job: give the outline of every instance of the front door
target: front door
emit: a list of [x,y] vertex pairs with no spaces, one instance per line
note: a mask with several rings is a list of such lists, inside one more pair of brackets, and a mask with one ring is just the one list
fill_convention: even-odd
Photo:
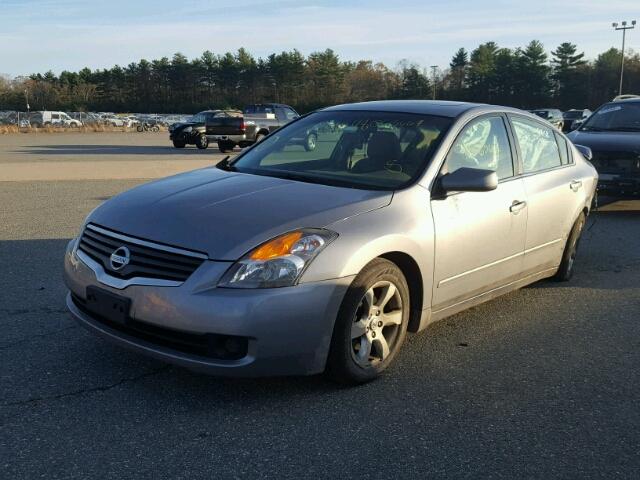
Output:
[[522,179],[515,176],[512,148],[503,117],[499,115],[489,115],[470,121],[454,142],[442,168],[441,175],[463,167],[489,169],[497,171],[499,182],[497,189],[487,192],[454,192],[442,197],[436,191],[431,201],[431,207],[435,229],[435,249],[434,286],[432,310],[436,312],[520,278],[524,253],[528,212],[524,187]]

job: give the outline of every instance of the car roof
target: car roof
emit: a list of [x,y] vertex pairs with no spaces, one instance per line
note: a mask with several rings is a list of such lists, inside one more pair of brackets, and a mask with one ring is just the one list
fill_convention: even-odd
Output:
[[634,103],[640,103],[640,97],[635,97],[637,98],[627,98],[608,102],[605,104],[614,104],[619,105],[617,104]]
[[382,100],[338,105],[323,109],[322,111],[336,111],[340,110],[349,111],[373,111],[403,113],[424,114],[448,117],[456,117],[468,111],[475,109],[485,109],[488,111],[520,111],[509,107],[502,107],[485,104],[465,102],[436,100]]

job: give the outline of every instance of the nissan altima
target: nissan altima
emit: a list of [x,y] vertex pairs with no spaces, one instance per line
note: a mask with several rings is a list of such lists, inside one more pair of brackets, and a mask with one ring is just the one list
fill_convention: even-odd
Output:
[[[273,133],[231,160],[143,185],[111,198],[89,214],[78,236],[68,244],[64,263],[68,310],[88,330],[119,345],[187,368],[213,374],[242,376],[327,374],[344,383],[361,383],[374,379],[394,361],[408,332],[417,332],[440,319],[546,277],[567,280],[572,276],[580,236],[594,196],[598,176],[592,166],[562,133],[532,114],[509,108],[456,102],[382,101],[335,106],[306,115]],[[307,131],[317,132],[316,149],[306,150],[297,140]]]

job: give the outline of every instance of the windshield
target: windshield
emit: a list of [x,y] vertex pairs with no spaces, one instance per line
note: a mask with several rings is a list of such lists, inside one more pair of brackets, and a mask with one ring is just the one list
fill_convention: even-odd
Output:
[[592,114],[579,130],[585,131],[640,131],[640,102],[631,102],[627,103],[613,103],[605,104]]
[[356,188],[393,190],[409,184],[424,171],[445,131],[451,123],[451,119],[442,117],[399,113],[351,111],[325,111],[312,114],[277,131],[239,157],[229,168],[242,172],[273,176],[303,181]]

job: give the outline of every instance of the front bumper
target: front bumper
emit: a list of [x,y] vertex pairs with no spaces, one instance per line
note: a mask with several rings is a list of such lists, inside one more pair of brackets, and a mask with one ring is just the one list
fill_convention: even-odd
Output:
[[[70,292],[67,297],[67,306],[72,316],[81,324],[94,333],[116,344],[153,357],[194,370],[215,375],[242,376],[309,375],[324,371],[336,315],[345,293],[354,277],[300,284],[293,287],[266,289],[232,289],[216,288],[215,284],[230,264],[226,262],[206,261],[180,286],[129,285],[122,289],[116,289],[99,282],[94,271],[73,253],[73,240],[66,249],[64,277]],[[84,310],[80,304],[85,297],[87,286],[95,286],[132,300],[129,318],[133,322],[178,335],[191,334],[211,334],[245,338],[249,341],[246,353],[242,358],[226,360],[199,355],[168,347],[115,328]]]
[[598,186],[598,190],[600,194],[625,195],[636,195],[640,194],[640,174],[617,174],[599,173]]

